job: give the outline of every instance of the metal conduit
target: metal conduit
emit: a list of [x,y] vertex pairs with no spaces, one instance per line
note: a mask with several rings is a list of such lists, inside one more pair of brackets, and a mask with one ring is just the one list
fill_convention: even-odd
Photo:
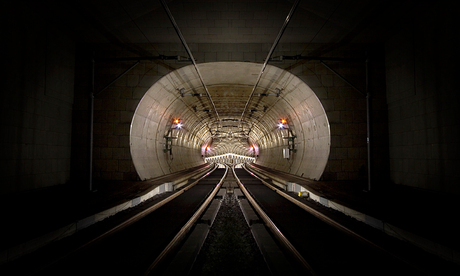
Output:
[[207,96],[216,114],[218,122],[219,121],[220,121],[219,115],[217,111],[216,107],[206,86],[191,51],[186,42],[173,16],[164,0],[160,0],[160,1],[164,8],[174,28],[180,39],[190,58],[198,75],[202,85],[204,88]]
[[301,0],[296,0],[291,9],[284,22],[284,23],[277,36],[274,43],[271,48],[265,60],[252,91],[241,115],[240,122],[242,122],[243,118],[244,115],[250,102],[257,87],[260,81],[262,75],[271,57],[285,30],[292,17],[292,16],[300,1]]

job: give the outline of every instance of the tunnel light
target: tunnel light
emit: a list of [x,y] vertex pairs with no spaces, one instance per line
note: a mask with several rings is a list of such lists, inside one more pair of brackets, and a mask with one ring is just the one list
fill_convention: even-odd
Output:
[[279,124],[278,122],[278,127],[279,129],[283,129],[287,127],[287,120],[285,119],[280,119]]
[[177,129],[181,129],[183,125],[184,124],[182,124],[180,119],[174,119],[173,122],[173,128]]

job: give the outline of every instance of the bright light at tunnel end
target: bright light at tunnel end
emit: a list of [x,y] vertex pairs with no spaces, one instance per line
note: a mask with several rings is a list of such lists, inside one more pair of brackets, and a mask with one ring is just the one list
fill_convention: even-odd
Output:
[[217,163],[221,162],[226,163],[241,163],[250,162],[252,163],[256,161],[256,158],[249,156],[235,154],[231,153],[227,153],[227,154],[218,155],[207,157],[205,157],[205,162],[209,163],[213,162],[217,162]]

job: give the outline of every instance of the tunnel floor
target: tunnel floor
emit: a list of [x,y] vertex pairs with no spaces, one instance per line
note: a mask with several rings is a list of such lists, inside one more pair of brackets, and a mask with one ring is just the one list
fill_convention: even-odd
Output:
[[265,264],[265,262],[246,222],[234,194],[227,194],[224,198],[218,214],[214,223],[195,263],[190,275],[269,275],[270,273]]
[[[325,198],[390,223],[400,228],[417,234],[427,239],[458,251],[460,244],[458,235],[460,228],[456,222],[456,215],[458,208],[454,199],[441,196],[396,185],[387,187],[387,189],[368,192],[363,191],[365,185],[361,182],[343,181],[329,182],[319,181],[303,183],[311,190]],[[8,234],[2,237],[2,252],[11,247],[25,243],[39,236],[95,213],[147,193],[153,187],[151,183],[139,181],[135,182],[125,182],[115,181],[96,183],[97,192],[76,193],[74,188],[70,186],[63,186],[0,198],[2,215],[9,222],[6,228]]]

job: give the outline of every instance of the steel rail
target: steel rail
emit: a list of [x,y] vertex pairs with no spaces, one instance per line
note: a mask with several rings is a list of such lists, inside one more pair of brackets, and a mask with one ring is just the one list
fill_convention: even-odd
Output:
[[192,62],[201,82],[201,83],[205,90],[207,96],[216,114],[218,122],[219,120],[220,122],[220,118],[215,105],[208,90],[206,85],[205,84],[202,76],[199,70],[196,62],[191,51],[184,38],[172,14],[164,0],[160,0],[160,1],[168,16],[172,24],[184,47]]
[[281,232],[277,227],[271,220],[257,203],[251,195],[244,186],[244,185],[237,176],[234,170],[234,167],[232,167],[232,171],[237,182],[240,188],[248,200],[270,230],[276,238],[295,259],[299,264],[307,275],[317,275],[314,271],[304,258]]
[[275,187],[261,178],[244,166],[242,167],[252,175],[258,179],[265,185],[272,189],[285,198],[298,206],[316,217],[326,223],[338,229],[351,236],[368,244],[381,251],[386,253],[420,271],[421,271],[419,267],[415,266],[411,263],[386,249],[380,246],[359,234],[347,227],[341,224],[324,214],[316,210],[302,202],[290,196],[284,192]]
[[322,213],[316,210],[302,202],[294,198],[267,182],[262,178],[257,175],[244,166],[243,166],[246,171],[259,180],[265,185],[296,205],[315,216],[316,217],[340,230],[352,235],[370,244],[379,248],[379,246],[367,239],[363,237],[347,227],[339,223]]
[[214,168],[210,171],[206,173],[199,178],[170,196],[164,199],[152,206],[140,212],[133,216],[116,226],[105,232],[89,242],[82,246],[83,247],[89,244],[94,242],[99,239],[109,235],[125,227],[130,225],[144,217],[171,201],[185,192],[197,184],[201,180],[206,177],[211,173],[215,171],[219,167],[214,165]]
[[240,122],[244,121],[243,120],[244,115],[253,96],[262,76],[267,65],[273,53],[290,21],[294,12],[299,4],[300,0],[296,0],[286,18],[270,50],[266,58],[260,71],[255,84],[250,95],[248,100],[245,105],[244,109],[241,115]]
[[189,189],[194,186],[201,180],[207,176],[218,168],[218,166],[214,166],[211,170],[205,173],[199,178],[183,188],[173,194],[150,207],[142,211],[122,222],[101,234],[87,242],[81,245],[67,254],[63,254],[52,262],[46,265],[40,269],[44,269],[63,259],[68,257],[82,249],[126,227],[133,224],[154,211],[171,201]]
[[385,249],[359,234],[347,227],[341,224],[324,214],[320,212],[300,201],[290,196],[284,192],[275,187],[261,178],[244,166],[242,167],[260,181],[274,191],[285,198],[301,208],[306,211],[318,218],[324,222],[354,237],[371,245],[380,250],[392,255],[389,251]]
[[161,264],[168,257],[177,249],[188,233],[201,216],[215,196],[219,190],[223,182],[227,175],[229,169],[226,165],[226,170],[223,176],[211,193],[200,207],[189,220],[181,229],[155,260],[149,267],[145,272],[144,275],[151,275]]

